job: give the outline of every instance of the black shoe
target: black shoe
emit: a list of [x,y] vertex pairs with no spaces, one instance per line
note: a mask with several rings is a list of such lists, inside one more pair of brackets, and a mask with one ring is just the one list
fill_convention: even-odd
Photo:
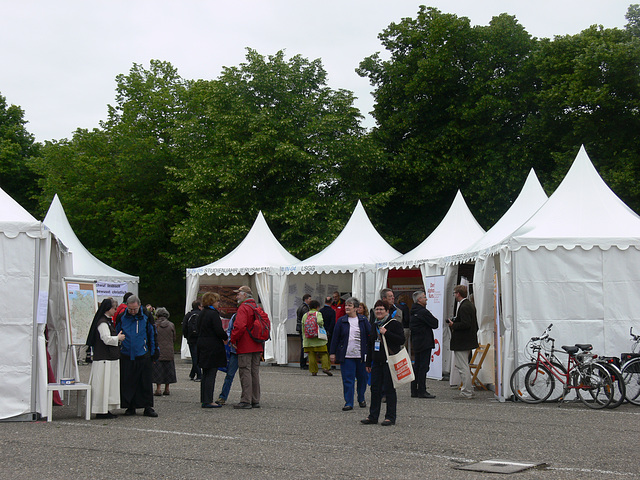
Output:
[[430,392],[427,392],[417,395],[419,399],[420,398],[431,399],[436,398],[435,395],[428,393]]
[[342,409],[342,411],[348,411],[353,410],[353,406],[345,405]]
[[199,378],[195,378],[194,381],[195,382],[201,382],[201,378],[197,377]]
[[143,415],[149,417],[154,417],[152,418],[158,417],[158,415],[153,408],[149,407],[146,407],[144,410]]
[[324,373],[328,376],[333,376],[333,373],[329,370],[323,370],[323,374]]
[[367,406],[366,401],[361,401],[363,402],[359,402],[359,407],[362,408],[366,408]]
[[395,425],[395,423],[388,419],[386,419],[379,425],[384,426],[388,426]]
[[124,415],[129,416],[131,416],[136,415],[136,411],[135,408],[127,408],[124,414]]
[[100,413],[96,414],[96,419],[112,419],[117,418],[117,415],[112,414],[111,412],[106,412],[108,413]]
[[220,408],[223,406],[216,403],[202,403],[202,408]]
[[386,396],[383,396],[381,400],[381,403],[386,403],[387,399],[386,400]]
[[368,417],[362,420],[361,419],[361,423],[367,425],[373,424],[377,424],[378,422]]
[[259,403],[252,403],[251,406],[253,408],[261,408]]
[[308,370],[309,366],[308,368],[308,365],[300,365],[300,369],[304,370]]
[[412,392],[411,394],[411,398],[418,398],[419,396],[419,394],[415,392]]
[[236,409],[251,409],[253,408],[251,404],[249,403],[241,402],[239,403],[234,405],[233,408]]

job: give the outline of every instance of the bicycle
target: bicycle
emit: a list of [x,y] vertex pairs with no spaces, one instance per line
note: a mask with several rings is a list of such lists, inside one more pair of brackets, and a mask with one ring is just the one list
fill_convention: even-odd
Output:
[[[512,391],[517,399],[527,403],[540,403],[545,401],[554,393],[556,379],[562,384],[563,388],[561,399],[565,399],[570,390],[575,390],[579,399],[588,407],[596,409],[603,408],[611,403],[613,396],[613,382],[607,369],[595,361],[595,356],[589,353],[579,353],[580,348],[576,346],[561,346],[568,357],[566,369],[555,356],[555,340],[548,335],[552,325],[548,326],[542,337],[532,337],[531,349],[536,355],[535,361],[523,364],[516,368],[511,376],[510,383]],[[542,340],[551,343],[550,353],[543,351]]]
[[634,343],[632,349],[633,354],[622,354],[623,359],[628,358],[623,364],[621,368],[621,374],[626,388],[625,397],[629,402],[635,405],[640,405],[640,355],[638,355],[637,351],[640,344],[640,335],[633,335],[633,326],[630,329],[630,334]]
[[[606,407],[611,409],[620,406],[625,400],[626,387],[620,367],[620,360],[618,357],[594,356],[595,361],[607,369],[611,377],[613,384],[613,395],[612,400]],[[576,344],[575,346],[581,349],[584,353],[588,354],[591,353],[592,348],[592,344]]]
[[[541,335],[537,337],[532,337],[526,344],[524,349],[531,362],[535,362],[538,355],[538,350],[543,350],[554,366],[566,373],[565,367],[562,364],[561,360],[556,357],[551,345],[549,345],[553,339],[550,336],[550,331],[554,324],[550,324]],[[561,382],[557,382],[554,386],[551,395],[545,400],[549,402],[559,401],[563,398],[564,392],[564,384]]]

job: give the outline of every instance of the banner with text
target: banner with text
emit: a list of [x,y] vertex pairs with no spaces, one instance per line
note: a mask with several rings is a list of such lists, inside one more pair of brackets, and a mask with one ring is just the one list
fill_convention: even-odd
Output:
[[442,342],[443,334],[445,290],[445,275],[439,275],[437,276],[428,276],[424,277],[424,282],[427,299],[427,303],[426,308],[438,319],[438,327],[434,332],[435,347],[432,351],[430,367],[427,377],[433,379],[442,379],[442,369],[443,365],[442,358]]

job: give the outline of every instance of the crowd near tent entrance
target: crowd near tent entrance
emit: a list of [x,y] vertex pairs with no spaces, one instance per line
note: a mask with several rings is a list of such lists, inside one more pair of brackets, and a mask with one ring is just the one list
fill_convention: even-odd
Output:
[[49,415],[49,406],[46,401],[47,371],[47,345],[45,341],[45,326],[48,331],[48,346],[54,375],[61,371],[67,346],[67,336],[62,277],[71,272],[71,258],[64,248],[46,228],[0,188],[0,298],[4,299],[0,313],[0,389],[0,420],[32,420]]
[[[192,302],[197,299],[208,289],[224,293],[226,303],[235,305],[235,297],[233,289],[241,285],[247,285],[251,287],[255,299],[260,303],[272,322],[271,339],[265,343],[264,357],[266,362],[287,363],[286,308],[282,299],[282,293],[286,283],[285,275],[280,272],[280,267],[298,262],[297,258],[287,252],[277,240],[268,226],[261,211],[259,212],[252,227],[244,239],[234,250],[224,257],[203,267],[187,269],[186,296],[185,312],[190,311]],[[190,357],[188,346],[183,338],[181,357],[186,358]]]
[[375,229],[360,201],[358,201],[349,220],[341,232],[332,243],[320,252],[300,262],[280,269],[286,276],[287,287],[286,294],[283,298],[288,308],[289,319],[287,329],[290,334],[295,334],[296,309],[300,304],[302,295],[309,293],[322,304],[325,296],[337,291],[343,294],[350,294],[371,307],[378,297],[378,293],[386,284],[386,278],[379,275],[379,265],[398,257],[400,253],[389,245]]
[[[427,289],[426,277],[445,275],[444,291],[448,293],[444,298],[444,317],[452,317],[454,308],[453,287],[461,280],[458,265],[444,265],[440,263],[442,258],[462,252],[485,233],[470,211],[460,191],[458,191],[447,213],[436,229],[419,245],[409,252],[382,266],[378,274],[386,283],[390,270],[420,270],[422,289]],[[449,344],[450,339],[449,330],[440,325],[442,333],[442,371],[446,373],[451,371],[450,353]]]

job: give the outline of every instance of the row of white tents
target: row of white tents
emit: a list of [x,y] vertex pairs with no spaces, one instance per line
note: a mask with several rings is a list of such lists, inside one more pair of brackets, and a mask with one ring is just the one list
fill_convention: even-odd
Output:
[[[522,349],[529,338],[542,332],[550,322],[554,324],[553,333],[559,344],[592,343],[596,351],[615,356],[628,349],[628,331],[635,321],[635,301],[640,279],[640,217],[622,202],[603,182],[582,146],[568,173],[552,196],[548,199],[532,169],[518,197],[500,220],[487,232],[476,222],[459,191],[443,221],[418,247],[403,255],[391,248],[376,231],[359,202],[343,231],[325,250],[303,261],[292,258],[277,241],[260,214],[244,241],[230,254],[206,266],[187,270],[186,310],[196,297],[201,285],[249,285],[256,290],[275,327],[265,353],[266,360],[286,364],[288,356],[286,335],[293,332],[290,291],[301,293],[306,289],[292,286],[334,286],[372,304],[380,288],[386,286],[389,269],[419,268],[423,276],[445,275],[447,292],[452,290],[458,278],[458,266],[462,263],[475,263],[473,283],[480,325],[479,338],[481,343],[501,343],[499,366],[487,361],[484,375],[504,385],[504,396],[509,396],[508,379],[514,366],[526,360]],[[445,296],[445,315],[453,314],[453,297]],[[183,344],[183,358],[188,353]]]
[[[597,351],[614,356],[627,349],[629,327],[634,325],[635,300],[640,280],[640,218],[611,191],[598,174],[582,147],[564,180],[548,200],[533,170],[529,175],[518,198],[500,220],[486,233],[475,220],[459,191],[442,223],[417,247],[403,256],[386,243],[373,227],[360,201],[340,235],[323,251],[301,262],[287,252],[274,237],[261,212],[243,242],[224,258],[200,268],[187,269],[186,311],[203,285],[251,285],[273,322],[272,340],[266,343],[265,360],[281,364],[288,364],[287,335],[296,331],[291,299],[311,289],[315,292],[348,291],[371,306],[381,288],[386,286],[389,269],[419,268],[422,276],[445,275],[447,293],[458,279],[458,266],[463,263],[475,263],[473,283],[480,327],[479,340],[490,344],[499,330],[502,356],[494,372],[507,381],[514,366],[525,360],[521,350],[530,336],[539,334],[552,322],[558,343],[590,342]],[[0,299],[0,370],[4,380],[0,385],[0,419],[29,419],[48,415],[46,400],[47,366],[44,327],[48,327],[48,349],[54,374],[61,372],[68,344],[62,278],[72,276],[104,281],[127,282],[130,290],[137,292],[138,278],[113,269],[91,255],[73,233],[56,195],[43,224],[33,217],[0,189]],[[453,296],[445,295],[445,315],[453,312]],[[488,377],[494,378],[493,362],[485,362]],[[496,323],[495,298],[499,307],[500,321]],[[504,396],[510,396],[506,381]]]

